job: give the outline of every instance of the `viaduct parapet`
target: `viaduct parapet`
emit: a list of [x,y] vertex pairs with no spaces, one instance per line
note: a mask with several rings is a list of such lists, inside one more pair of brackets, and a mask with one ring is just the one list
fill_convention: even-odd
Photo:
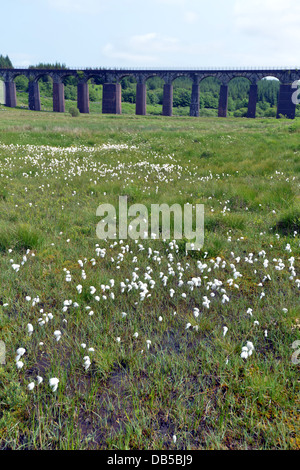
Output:
[[172,116],[173,98],[173,81],[180,77],[188,77],[192,82],[190,115],[195,117],[199,116],[200,106],[201,81],[208,77],[216,77],[221,84],[220,89],[218,117],[226,117],[228,110],[228,85],[231,80],[237,77],[243,77],[249,80],[250,84],[247,118],[255,118],[258,93],[258,82],[264,78],[271,77],[278,79],[280,83],[277,112],[277,118],[283,115],[290,119],[295,119],[296,103],[292,98],[296,91],[294,83],[300,79],[300,70],[272,69],[254,70],[250,69],[228,70],[166,70],[102,69],[34,69],[28,68],[6,69],[0,68],[0,76],[4,81],[4,104],[9,107],[17,107],[15,77],[22,75],[29,79],[28,100],[29,109],[37,111],[41,110],[39,87],[39,80],[45,76],[50,76],[53,81],[53,112],[65,112],[64,84],[63,80],[67,77],[75,77],[77,81],[77,105],[80,113],[89,113],[89,99],[88,80],[93,79],[100,79],[103,85],[102,113],[111,114],[121,114],[122,110],[121,101],[121,88],[120,81],[125,77],[132,76],[136,81],[136,115],[146,115],[146,84],[148,79],[152,77],[159,77],[164,81],[162,114],[166,116]]

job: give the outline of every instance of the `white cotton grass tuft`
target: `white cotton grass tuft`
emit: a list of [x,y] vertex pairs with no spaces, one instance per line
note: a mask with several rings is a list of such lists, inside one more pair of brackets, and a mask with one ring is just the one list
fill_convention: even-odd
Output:
[[21,357],[25,354],[26,351],[25,348],[18,348],[16,352],[17,354],[16,359],[15,359],[17,363],[19,361]]
[[31,335],[33,332],[33,325],[30,323],[28,323],[27,326],[27,330],[29,335]]
[[35,385],[35,384],[36,383],[33,382],[29,383],[27,387],[28,389],[28,390],[32,391],[34,389]]
[[59,379],[55,377],[54,378],[50,378],[49,380],[49,384],[53,392],[55,392],[56,391],[58,387]]
[[199,317],[200,313],[200,312],[199,308],[196,308],[195,306],[193,313],[194,313],[194,317],[197,318]]
[[242,347],[241,358],[247,359],[247,358],[251,356],[254,350],[254,348],[253,343],[248,341],[246,344],[246,346]]
[[228,327],[224,326],[223,329],[223,336],[225,337],[226,334],[228,330]]
[[89,366],[90,368],[91,362],[89,356],[85,356],[83,359],[84,363],[84,366],[85,370],[88,370]]
[[83,288],[81,284],[79,284],[79,286],[78,284],[76,288],[78,292],[80,295],[82,292],[82,290]]
[[59,341],[61,337],[62,334],[61,331],[57,330],[55,332],[54,330],[54,335],[56,339],[56,341]]

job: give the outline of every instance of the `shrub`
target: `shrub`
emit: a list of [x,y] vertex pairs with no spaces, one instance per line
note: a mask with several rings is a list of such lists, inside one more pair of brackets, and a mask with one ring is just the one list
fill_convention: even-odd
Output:
[[264,116],[267,117],[276,117],[277,111],[278,110],[274,107],[272,108],[270,108],[265,111]]
[[69,112],[72,117],[78,117],[80,113],[78,109],[78,107],[77,109],[74,105],[74,107],[70,107]]
[[246,117],[248,112],[248,109],[246,108],[241,108],[233,112],[234,117]]
[[287,116],[283,114],[280,113],[278,116],[279,119],[287,119]]

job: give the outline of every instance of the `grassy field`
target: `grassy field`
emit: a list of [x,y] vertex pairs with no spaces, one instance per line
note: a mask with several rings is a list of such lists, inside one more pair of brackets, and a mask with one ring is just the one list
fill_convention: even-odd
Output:
[[[28,93],[22,92],[17,92],[17,104],[18,108],[23,109],[28,109]],[[41,107],[42,111],[53,112],[53,98],[41,95]],[[89,101],[90,114],[102,114],[102,96],[100,101]],[[122,102],[122,114],[129,115],[135,115],[136,111],[136,107],[135,103]],[[173,107],[173,116],[190,116],[190,106],[185,107]],[[162,105],[156,104],[155,105],[147,104],[147,114],[154,115],[162,115]],[[217,116],[217,109],[201,109],[199,113],[203,116]],[[65,109],[67,113],[71,107],[77,107],[77,101],[75,100],[65,99]]]
[[[0,339],[5,343],[6,361],[0,368],[0,449],[144,449],[153,450],[198,449],[300,449],[299,351],[300,329],[299,291],[300,287],[300,201],[299,197],[300,147],[300,121],[268,119],[261,120],[90,114],[73,118],[69,115],[0,107]],[[149,209],[153,203],[205,204],[205,242],[201,252],[185,252],[185,240],[99,240],[96,235],[96,209],[100,204],[111,203],[117,208],[119,195],[127,195],[129,204],[142,203]]]

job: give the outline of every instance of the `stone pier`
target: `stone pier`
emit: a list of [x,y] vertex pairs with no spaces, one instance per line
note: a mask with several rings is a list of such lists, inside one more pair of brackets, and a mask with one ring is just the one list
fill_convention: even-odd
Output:
[[163,93],[163,105],[162,114],[165,116],[172,116],[173,100],[173,85],[171,84],[164,84]]
[[88,83],[79,83],[77,86],[77,106],[81,114],[82,113],[89,113],[89,90]]
[[296,104],[292,102],[292,97],[295,91],[295,88],[292,88],[291,84],[281,84],[280,87],[278,101],[277,113],[277,117],[278,119],[281,115],[285,116],[289,119],[295,119],[296,108]]
[[227,117],[228,103],[228,85],[221,85],[220,90],[219,102],[218,115],[220,117]]
[[41,110],[40,94],[38,82],[29,81],[28,86],[28,105],[30,110],[39,111]]
[[5,83],[5,103],[7,107],[12,107],[12,108],[17,106],[16,90],[16,86],[15,82],[11,81]]
[[256,111],[258,92],[258,88],[257,84],[251,84],[250,87],[249,93],[248,110],[247,117],[250,118],[255,118],[256,116]]
[[200,96],[199,85],[198,83],[194,83],[192,86],[191,100],[190,111],[190,116],[197,117],[199,117],[200,113]]
[[53,82],[53,111],[56,112],[65,112],[65,107],[64,88],[64,84],[61,82]]
[[139,115],[146,115],[146,98],[147,100],[146,84],[144,83],[137,83],[136,88],[136,114]]
[[122,114],[121,103],[121,87],[120,83],[107,83],[103,85],[102,109],[102,114]]

